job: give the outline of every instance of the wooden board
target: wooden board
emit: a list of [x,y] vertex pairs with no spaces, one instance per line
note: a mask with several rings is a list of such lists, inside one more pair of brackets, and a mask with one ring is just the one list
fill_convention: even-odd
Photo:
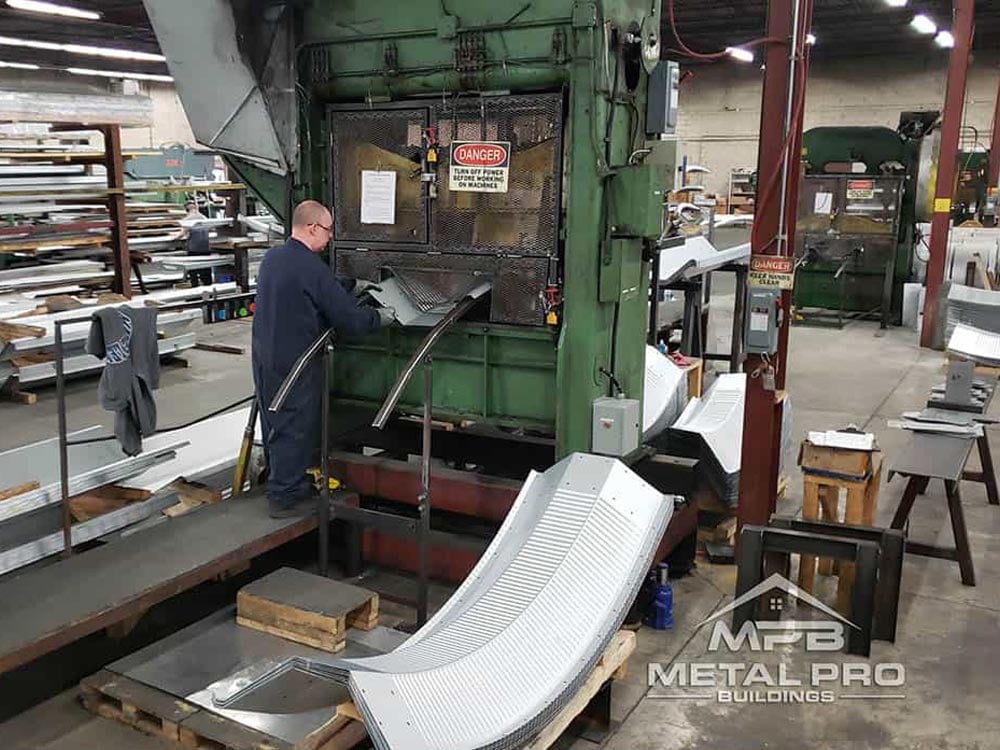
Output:
[[6,500],[24,493],[33,491],[40,488],[40,483],[37,481],[33,481],[28,483],[16,486],[10,487],[0,490],[0,501]]
[[281,568],[273,573],[249,584],[240,590],[237,599],[237,624],[330,652],[338,651],[344,648],[347,628],[352,627],[369,630],[375,627],[378,621],[378,595],[363,588],[291,568]]
[[167,694],[106,670],[101,671],[83,680],[80,685],[81,700],[85,708],[100,716],[121,722],[146,733],[177,742],[180,738],[179,731],[181,722],[199,711],[197,707]]
[[15,668],[54,650],[146,610],[233,567],[314,530],[318,524],[315,516],[286,519],[270,519],[263,494],[254,492],[238,500],[218,503],[41,568],[32,569],[0,581],[0,600],[4,605],[4,624],[0,631],[0,674]]
[[14,340],[25,338],[42,338],[46,333],[46,329],[40,326],[36,326],[6,322],[0,322],[0,341],[7,343]]

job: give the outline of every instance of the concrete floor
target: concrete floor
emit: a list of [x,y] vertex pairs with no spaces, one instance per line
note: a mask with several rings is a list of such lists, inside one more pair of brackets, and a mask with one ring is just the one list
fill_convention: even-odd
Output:
[[[904,699],[840,700],[824,705],[726,705],[698,695],[710,692],[647,686],[647,664],[729,661],[753,662],[758,658],[744,650],[733,657],[708,654],[709,628],[697,628],[703,619],[732,599],[736,570],[700,562],[695,574],[674,583],[675,628],[667,632],[642,629],[627,678],[615,686],[614,707],[617,729],[604,745],[611,750],[799,750],[803,748],[978,750],[997,748],[1000,718],[993,701],[1000,697],[996,668],[1000,637],[1000,509],[989,507],[982,486],[963,482],[962,493],[979,584],[974,588],[961,586],[956,563],[909,556],[905,562],[897,643],[874,642],[871,662],[895,662],[906,667],[905,685],[888,692],[904,694]],[[856,425],[875,432],[890,464],[906,436],[886,425],[902,411],[919,408],[930,386],[942,378],[942,354],[918,350],[912,331],[894,329],[881,336],[875,325],[855,323],[841,331],[795,328],[791,337],[788,389],[792,396],[795,447],[808,430]],[[86,713],[77,705],[70,690],[0,726],[0,747],[10,750],[92,748],[145,750],[170,746]],[[189,355],[190,369],[167,369],[159,396],[164,421],[181,420],[249,392],[246,358],[196,351]],[[52,435],[55,422],[52,394],[44,390],[36,407],[0,405],[0,423],[18,425],[0,434],[0,449]],[[942,487],[933,484],[915,506],[911,531],[915,538],[951,542]],[[810,661],[865,661],[842,655],[814,658],[795,645],[759,658],[766,665],[784,664],[793,677],[808,672]],[[94,404],[93,380],[71,388],[71,426],[107,423]],[[902,492],[902,480],[888,481],[885,471],[879,503],[879,523],[887,524]],[[802,482],[791,450],[785,459],[792,481],[781,511],[798,512]],[[248,325],[234,323],[210,328],[205,334],[233,343],[248,341]],[[732,301],[719,291],[712,331],[720,331],[715,348],[725,347],[726,313]],[[579,750],[596,746],[583,740],[561,743]]]

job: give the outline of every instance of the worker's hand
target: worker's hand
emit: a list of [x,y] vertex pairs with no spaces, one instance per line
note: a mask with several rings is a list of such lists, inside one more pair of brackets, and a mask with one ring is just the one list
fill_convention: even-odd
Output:
[[396,322],[395,313],[392,308],[385,307],[381,307],[377,309],[382,327],[383,326],[387,326]]

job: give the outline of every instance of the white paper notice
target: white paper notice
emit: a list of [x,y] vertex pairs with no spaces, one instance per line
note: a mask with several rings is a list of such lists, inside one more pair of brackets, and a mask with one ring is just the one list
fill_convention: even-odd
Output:
[[814,203],[814,213],[828,215],[832,213],[833,205],[833,194],[830,193],[819,192],[815,194]]
[[361,211],[361,224],[395,224],[396,182],[396,172],[390,171],[362,170]]

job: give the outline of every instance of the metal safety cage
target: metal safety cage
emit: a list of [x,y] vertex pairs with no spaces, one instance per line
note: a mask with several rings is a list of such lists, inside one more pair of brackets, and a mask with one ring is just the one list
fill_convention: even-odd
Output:
[[[418,273],[435,285],[449,287],[448,276],[476,274],[493,280],[490,322],[534,326],[544,326],[544,288],[555,279],[562,197],[563,93],[510,96],[473,96],[381,104],[370,109],[334,104],[328,110],[332,145],[331,200],[335,215],[333,263],[337,273],[378,282],[387,271]],[[511,143],[508,190],[500,194],[449,190],[450,145],[455,140],[503,141]],[[363,169],[396,171],[396,225],[361,224],[361,173]],[[431,198],[427,184],[419,179],[426,130],[430,127],[438,140],[437,198]]]

